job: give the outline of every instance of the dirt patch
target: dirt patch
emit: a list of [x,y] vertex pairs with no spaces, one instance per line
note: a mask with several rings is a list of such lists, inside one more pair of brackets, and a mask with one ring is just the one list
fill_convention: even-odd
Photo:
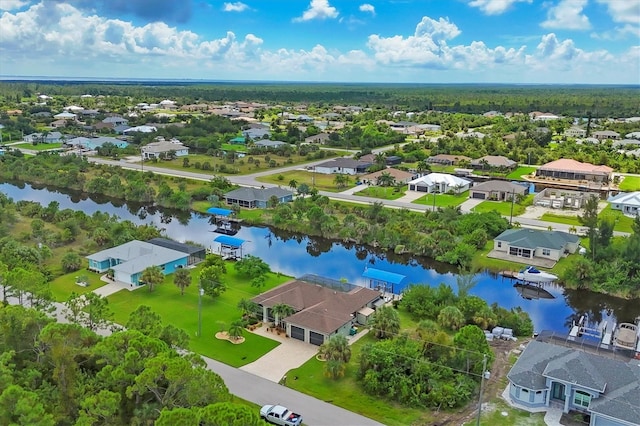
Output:
[[[495,355],[495,359],[491,368],[491,375],[489,380],[485,380],[484,384],[482,409],[483,413],[492,411],[496,409],[495,405],[489,402],[499,397],[504,390],[507,384],[507,380],[506,376],[511,368],[510,357],[513,350],[518,348],[522,344],[526,344],[526,341],[519,340],[519,342],[499,340],[495,340],[489,343]],[[477,414],[477,394],[476,397],[470,401],[468,405],[456,412],[433,412],[433,425],[461,425],[474,419]]]
[[215,337],[220,340],[226,340],[233,344],[240,344],[244,342],[245,338],[241,336],[237,338],[233,338],[229,336],[228,332],[219,332],[215,334]]

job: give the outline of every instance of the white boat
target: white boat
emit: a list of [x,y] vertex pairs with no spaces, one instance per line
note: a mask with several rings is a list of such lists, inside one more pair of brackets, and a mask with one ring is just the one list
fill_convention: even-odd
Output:
[[541,271],[532,266],[527,266],[514,275],[518,279],[526,282],[537,283],[549,283],[554,281],[558,279],[558,277],[554,275],[547,272]]
[[631,350],[635,350],[639,338],[638,330],[638,326],[634,324],[630,323],[620,323],[615,334],[613,345],[619,348]]

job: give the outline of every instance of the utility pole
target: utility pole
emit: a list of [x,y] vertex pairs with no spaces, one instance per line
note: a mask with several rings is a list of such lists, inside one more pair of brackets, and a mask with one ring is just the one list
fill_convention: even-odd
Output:
[[515,199],[515,190],[512,190],[512,198],[510,218],[509,224],[511,225],[512,224],[513,214]]
[[487,356],[485,353],[483,356],[483,365],[481,379],[479,396],[477,417],[476,426],[480,426],[481,413],[482,409],[482,399],[485,376],[488,380],[490,373],[486,371],[487,363]]
[[204,290],[201,286],[199,289],[199,294],[198,315],[198,337],[201,337],[202,333],[201,328],[202,330],[202,297],[204,294]]

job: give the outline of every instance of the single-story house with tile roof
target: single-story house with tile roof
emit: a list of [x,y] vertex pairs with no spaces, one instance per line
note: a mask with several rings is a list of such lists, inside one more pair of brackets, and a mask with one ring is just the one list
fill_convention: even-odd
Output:
[[119,148],[125,148],[128,146],[128,142],[116,138],[110,137],[93,137],[89,138],[80,136],[65,141],[65,145],[83,148],[84,149],[95,150],[100,147],[109,142]]
[[487,155],[477,159],[475,159],[470,162],[470,166],[475,169],[495,168],[500,169],[513,169],[517,167],[517,162],[513,161],[506,157],[502,156]]
[[274,196],[277,198],[279,203],[289,202],[293,200],[293,192],[279,187],[259,188],[242,187],[231,191],[224,195],[225,200],[228,205],[232,205],[236,204],[241,207],[252,208],[264,208],[268,207],[269,200]]
[[426,160],[427,163],[434,164],[452,165],[456,165],[461,162],[470,162],[472,159],[469,157],[462,155],[440,154],[428,157]]
[[329,133],[320,133],[315,135],[309,136],[305,138],[305,143],[309,143],[324,144],[328,141],[330,137]]
[[635,139],[636,139],[640,140],[640,131],[634,131],[636,132],[631,132],[625,135],[626,138]]
[[509,201],[516,195],[527,195],[529,191],[528,186],[521,185],[506,181],[498,180],[491,180],[476,185],[471,188],[469,198],[478,199],[497,201]]
[[412,191],[431,193],[444,193],[453,192],[458,194],[467,191],[471,183],[471,181],[450,174],[434,173],[430,173],[430,174],[419,177],[413,180],[408,183],[408,189]]
[[364,175],[360,178],[362,182],[376,184],[377,186],[378,179],[382,174],[387,173],[394,178],[395,183],[407,183],[416,177],[416,174],[393,168],[387,168],[375,172]]
[[185,253],[188,255],[187,266],[192,266],[204,261],[206,254],[206,248],[163,238],[157,237],[159,238],[154,238],[147,241],[149,243],[177,251]]
[[114,271],[114,279],[134,286],[142,285],[140,277],[145,269],[150,266],[159,266],[165,275],[172,273],[177,269],[187,267],[189,254],[184,252],[167,248],[148,242],[134,240],[124,244],[95,253],[86,257],[89,261],[89,269],[99,273],[105,272],[110,269]]
[[[136,133],[136,132],[143,133],[147,133],[156,132],[158,128],[154,126],[142,125],[141,126],[129,127],[125,130],[122,131],[123,134]],[[121,126],[117,126],[113,129],[115,130]]]
[[589,426],[640,426],[640,361],[634,359],[609,357],[605,354],[596,354],[577,348],[557,345],[549,342],[534,340],[528,344],[508,374],[509,388],[509,399],[523,408],[539,409],[553,405],[562,407],[563,412],[578,411],[590,415]]
[[270,140],[266,139],[262,139],[255,142],[254,141],[254,145],[255,147],[264,148],[280,148],[278,147],[289,145],[287,142]]
[[314,168],[315,172],[326,174],[335,174],[339,173],[353,175],[366,172],[367,169],[373,165],[373,163],[368,161],[357,160],[349,158],[339,158],[318,164]]
[[250,128],[242,131],[243,134],[246,138],[250,140],[263,139],[267,138],[271,136],[271,131],[267,128]]
[[113,126],[126,125],[128,124],[128,120],[125,118],[118,116],[111,116],[104,118],[101,122],[107,124],[112,124]]
[[189,154],[189,148],[185,146],[180,142],[176,140],[172,140],[168,141],[164,140],[150,143],[141,147],[141,151],[144,159],[153,159],[158,158],[171,152],[174,152],[176,157],[185,156]]
[[599,140],[615,139],[619,139],[620,135],[620,134],[614,131],[606,130],[600,130],[602,131],[597,131],[592,133],[592,136]]
[[65,112],[60,113],[55,115],[54,116],[55,119],[70,120],[75,120],[77,117],[77,115],[73,113]]
[[625,193],[620,193],[617,195],[609,197],[607,201],[611,204],[611,208],[613,209],[622,211],[625,215],[634,216],[640,216],[640,190],[635,192]]
[[264,322],[275,321],[272,309],[276,304],[285,304],[291,306],[296,312],[292,315],[281,319],[284,324],[288,336],[315,345],[320,345],[332,336],[339,334],[348,336],[351,329],[357,320],[358,313],[364,309],[372,309],[375,303],[380,297],[380,292],[372,289],[355,285],[332,287],[322,285],[317,282],[308,282],[301,279],[288,282],[251,299],[261,307]]
[[571,180],[581,180],[599,182],[607,182],[611,180],[611,176],[613,172],[613,168],[602,165],[595,165],[588,163],[584,163],[571,159],[559,159],[543,165],[536,170],[536,178],[544,177]]
[[24,142],[32,143],[36,142],[41,143],[57,143],[62,142],[65,138],[61,133],[57,131],[53,131],[46,134],[44,133],[34,133],[24,136]]
[[506,253],[521,263],[526,259],[540,258],[558,261],[559,259],[577,251],[580,238],[576,235],[561,231],[536,230],[524,228],[515,228],[506,230],[494,238],[494,250],[500,252]]

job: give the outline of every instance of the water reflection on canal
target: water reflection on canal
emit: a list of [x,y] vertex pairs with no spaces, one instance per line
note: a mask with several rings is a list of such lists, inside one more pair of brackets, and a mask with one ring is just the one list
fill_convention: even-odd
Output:
[[[236,237],[246,240],[242,252],[260,257],[271,266],[272,270],[296,277],[310,273],[337,279],[345,279],[355,284],[367,285],[362,275],[366,267],[376,268],[406,276],[402,286],[393,290],[398,293],[404,286],[414,283],[433,285],[445,283],[457,288],[455,268],[429,259],[394,254],[355,244],[346,244],[321,238],[293,234],[264,227],[242,226]],[[566,290],[556,285],[546,285],[545,290],[555,297],[548,299],[526,299],[513,287],[514,281],[488,272],[476,274],[477,285],[469,292],[491,303],[497,303],[506,308],[521,307],[532,316],[536,331],[550,330],[566,333],[573,319],[586,314],[592,325],[603,320],[630,321],[640,314],[640,300],[628,301],[586,291]],[[107,212],[138,224],[152,223],[164,230],[169,237],[181,241],[196,241],[208,247],[213,247],[213,240],[217,235],[208,215],[163,210],[105,198],[18,183],[0,183],[0,190],[15,200],[33,200],[45,205],[52,201],[58,201],[61,209],[69,208],[91,214],[97,211]]]

